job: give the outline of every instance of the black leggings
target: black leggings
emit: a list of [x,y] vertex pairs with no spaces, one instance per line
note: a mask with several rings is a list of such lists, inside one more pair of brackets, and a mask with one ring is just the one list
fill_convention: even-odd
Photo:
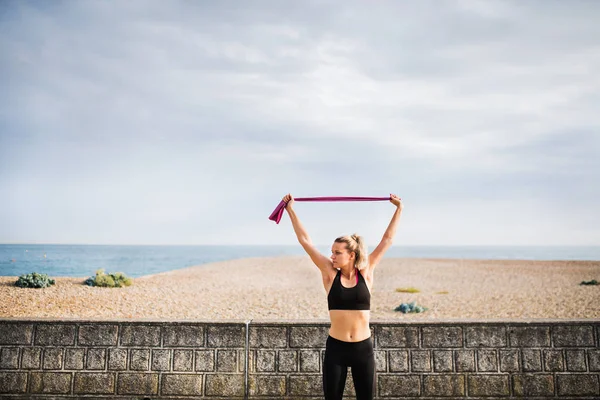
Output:
[[323,367],[323,385],[325,400],[342,400],[347,374],[347,368],[350,367],[351,369],[357,400],[372,400],[374,395],[375,373],[375,366],[374,353],[372,339],[370,338],[357,342],[346,342],[338,340],[330,336],[327,338],[325,355]]

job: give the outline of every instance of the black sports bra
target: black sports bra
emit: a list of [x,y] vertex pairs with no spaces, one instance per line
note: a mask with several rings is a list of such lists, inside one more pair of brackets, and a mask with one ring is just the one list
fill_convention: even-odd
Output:
[[341,270],[338,271],[328,294],[328,310],[370,310],[370,293],[363,276],[362,275],[359,270],[356,271],[358,283],[354,287],[348,288],[344,287],[341,283]]

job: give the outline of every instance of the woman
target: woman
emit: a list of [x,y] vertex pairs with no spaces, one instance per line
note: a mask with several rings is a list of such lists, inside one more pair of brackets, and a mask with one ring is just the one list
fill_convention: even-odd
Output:
[[357,400],[373,399],[374,387],[375,364],[373,346],[369,324],[370,310],[370,294],[373,283],[373,272],[375,267],[392,244],[403,207],[400,198],[392,194],[389,201],[397,207],[381,241],[372,253],[368,255],[363,238],[355,235],[337,237],[333,244],[329,258],[320,253],[313,244],[308,234],[293,209],[294,200],[290,193],[282,198],[287,203],[286,208],[299,242],[321,272],[324,287],[328,295],[328,305],[331,323],[326,345],[325,357],[323,367],[323,387],[326,400],[342,399],[346,379],[347,367],[351,368]]

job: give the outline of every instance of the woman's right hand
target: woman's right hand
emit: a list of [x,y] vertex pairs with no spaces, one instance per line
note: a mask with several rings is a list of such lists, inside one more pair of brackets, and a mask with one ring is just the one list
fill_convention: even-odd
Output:
[[292,195],[288,193],[288,194],[284,196],[282,200],[286,203],[286,208],[291,208],[293,207],[294,199]]

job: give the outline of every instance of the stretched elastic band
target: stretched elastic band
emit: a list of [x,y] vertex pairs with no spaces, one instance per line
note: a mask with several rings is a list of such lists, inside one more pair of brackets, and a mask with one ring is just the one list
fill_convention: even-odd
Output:
[[[315,202],[332,201],[387,201],[391,199],[391,197],[303,197],[293,199],[296,201],[311,201]],[[271,214],[269,217],[269,219],[279,224],[283,214],[283,212],[287,203],[282,200]]]

